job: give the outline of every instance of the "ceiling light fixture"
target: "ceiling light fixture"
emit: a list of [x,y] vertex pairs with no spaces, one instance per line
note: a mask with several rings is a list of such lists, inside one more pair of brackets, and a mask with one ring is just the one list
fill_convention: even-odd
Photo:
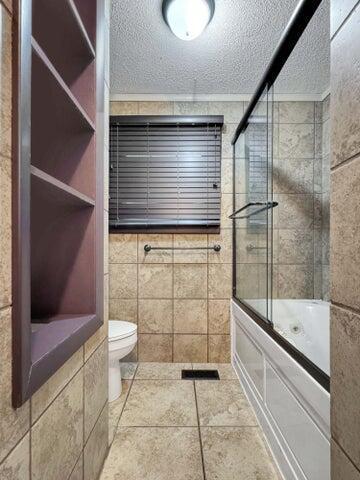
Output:
[[194,39],[202,33],[213,17],[215,9],[215,0],[163,0],[162,9],[163,16],[165,21],[173,33],[179,38],[183,40],[189,41]]

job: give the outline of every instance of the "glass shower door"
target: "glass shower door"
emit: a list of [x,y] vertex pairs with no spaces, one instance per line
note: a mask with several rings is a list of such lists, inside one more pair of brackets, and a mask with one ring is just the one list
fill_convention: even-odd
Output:
[[267,322],[272,323],[272,217],[273,213],[272,182],[272,101],[271,92],[266,91],[260,99],[249,119],[246,129],[241,133],[234,146],[234,187],[235,191],[234,200],[235,261],[235,297],[251,309]]

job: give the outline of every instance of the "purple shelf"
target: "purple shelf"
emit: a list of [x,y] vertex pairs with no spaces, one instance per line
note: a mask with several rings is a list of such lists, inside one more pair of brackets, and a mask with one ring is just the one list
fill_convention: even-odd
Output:
[[91,198],[95,197],[95,147],[94,124],[76,98],[62,79],[36,41],[32,39],[32,89],[31,102],[32,106],[31,117],[31,158],[34,166]]
[[[33,63],[33,77],[32,81],[34,90],[33,95],[38,95],[40,103],[39,109],[42,105],[44,109],[52,108],[53,116],[60,112],[64,120],[73,124],[74,121],[87,130],[95,131],[95,125],[72,92],[48,58],[36,40],[32,37]],[[47,116],[46,121],[52,120]],[[46,102],[44,96],[44,92],[46,92]]]
[[96,15],[97,11],[96,6],[96,0],[69,0],[73,5],[74,10],[78,10],[77,11],[81,18],[81,22],[82,22],[91,40],[92,45],[96,45]]
[[33,34],[42,44],[46,45],[47,50],[61,62],[65,66],[68,55],[81,57],[92,60],[95,56],[95,51],[93,46],[78,10],[73,0],[50,1],[48,0],[33,0]]
[[44,172],[33,166],[31,166],[31,174],[32,178],[31,187],[35,195],[41,192],[42,197],[52,203],[61,203],[62,205],[86,207],[94,207],[96,202],[92,199]]
[[80,331],[82,327],[91,321],[96,316],[95,315],[56,315],[49,317],[38,319],[32,319],[32,324],[40,326],[37,330],[32,332],[32,347],[31,354],[33,363],[40,361],[53,350],[59,346],[70,337]]
[[43,382],[42,379],[50,377],[68,358],[80,348],[83,344],[100,326],[101,322],[95,314],[87,315],[57,315],[45,318],[37,319],[32,319],[32,324],[37,324],[41,322],[37,331],[31,333],[31,361],[32,365],[30,375],[29,390],[27,393],[29,396],[39,388]]
[[33,0],[33,38],[42,49],[53,66],[90,117],[95,120],[95,50],[87,32],[87,28],[84,24],[83,19],[87,25],[96,11],[96,1],[91,9],[89,4],[95,0],[81,0],[79,4],[82,10],[80,13],[73,0],[60,0],[55,1],[43,0]]
[[93,200],[83,195],[31,165],[31,263],[31,316],[37,318],[74,312],[85,315],[95,310],[95,272],[96,244],[94,236],[96,231],[96,213]]

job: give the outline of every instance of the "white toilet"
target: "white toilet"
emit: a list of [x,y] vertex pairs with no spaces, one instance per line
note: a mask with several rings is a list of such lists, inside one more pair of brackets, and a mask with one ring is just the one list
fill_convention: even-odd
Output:
[[126,321],[114,320],[110,320],[109,323],[109,403],[115,400],[121,395],[121,379],[120,360],[130,353],[136,345],[137,339],[137,325]]

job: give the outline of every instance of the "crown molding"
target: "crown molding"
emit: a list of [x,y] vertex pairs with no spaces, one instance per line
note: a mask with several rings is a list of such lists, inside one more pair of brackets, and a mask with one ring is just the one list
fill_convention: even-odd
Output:
[[208,101],[250,101],[252,94],[200,94],[196,95],[186,94],[110,94],[110,101],[174,101],[185,102]]
[[[245,101],[250,101],[253,95],[249,94],[200,94],[196,95],[178,94],[110,94],[110,101],[128,101],[135,102],[140,101],[171,102],[185,102],[226,101],[236,102]],[[330,87],[322,93],[318,94],[274,94],[274,101],[322,101],[330,94]]]

